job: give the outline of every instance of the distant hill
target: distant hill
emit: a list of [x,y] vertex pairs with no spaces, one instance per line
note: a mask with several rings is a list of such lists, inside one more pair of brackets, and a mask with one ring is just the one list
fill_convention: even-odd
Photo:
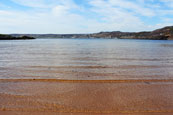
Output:
[[26,36],[38,38],[110,38],[127,39],[143,39],[160,40],[173,40],[173,26],[170,26],[166,27],[152,31],[144,32],[122,32],[118,31],[108,32],[104,32],[89,34],[10,34],[14,37],[17,37]]
[[0,40],[18,40],[31,39],[36,39],[33,37],[23,36],[17,37],[10,35],[8,35],[0,34]]

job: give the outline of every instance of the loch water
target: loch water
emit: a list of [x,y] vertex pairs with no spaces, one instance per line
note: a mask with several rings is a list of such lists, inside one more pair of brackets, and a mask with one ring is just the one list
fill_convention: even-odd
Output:
[[108,39],[84,39],[47,39],[25,40],[4,40],[0,41],[0,79],[58,79],[81,80],[108,80],[131,79],[169,79],[173,78],[173,41],[163,40],[130,40]]

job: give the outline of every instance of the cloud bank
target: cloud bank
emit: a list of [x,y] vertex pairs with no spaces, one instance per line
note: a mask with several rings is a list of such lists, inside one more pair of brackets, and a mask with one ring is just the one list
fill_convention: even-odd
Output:
[[161,27],[169,25],[173,25],[173,1],[171,0],[111,0],[9,0],[9,2],[0,2],[0,33],[53,33],[58,34],[62,33],[66,34],[75,33],[91,33],[103,31],[129,31],[129,32],[133,31],[137,31],[152,30]]

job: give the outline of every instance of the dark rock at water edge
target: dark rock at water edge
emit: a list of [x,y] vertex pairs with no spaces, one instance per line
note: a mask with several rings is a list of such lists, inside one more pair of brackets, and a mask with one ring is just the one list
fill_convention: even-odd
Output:
[[23,40],[36,39],[33,37],[26,36],[16,37],[9,35],[0,34],[0,40]]
[[36,39],[34,37],[24,36],[20,37],[17,38],[21,39]]

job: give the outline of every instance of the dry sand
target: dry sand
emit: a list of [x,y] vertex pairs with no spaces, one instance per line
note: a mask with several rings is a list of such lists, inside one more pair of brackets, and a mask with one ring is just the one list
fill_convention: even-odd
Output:
[[32,114],[34,115],[61,114],[65,115],[70,113],[71,114],[79,115],[82,114],[86,115],[87,114],[136,114],[136,115],[140,114],[144,115],[153,114],[173,114],[173,81],[169,80],[116,80],[112,81],[100,80],[95,81],[91,80],[86,81],[70,80],[42,80],[44,79],[36,80],[26,80],[15,80],[9,79],[11,80],[0,80],[0,114],[5,115],[16,115],[21,114],[28,115]]

